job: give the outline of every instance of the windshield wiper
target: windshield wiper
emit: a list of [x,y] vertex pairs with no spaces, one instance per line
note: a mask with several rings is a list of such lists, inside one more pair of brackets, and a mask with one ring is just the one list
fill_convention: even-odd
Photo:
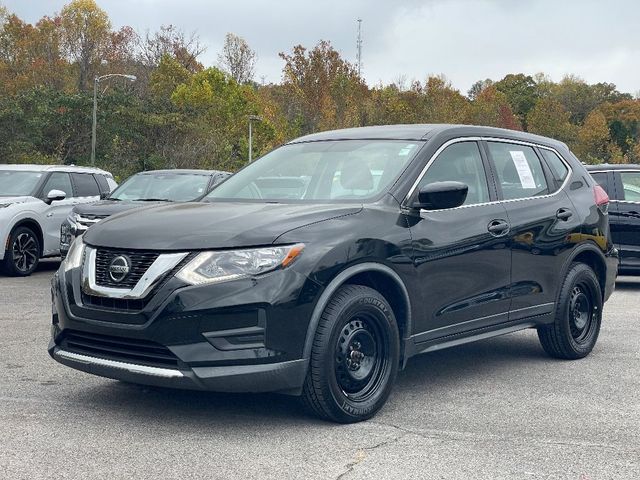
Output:
[[173,200],[165,198],[141,198],[132,200],[133,201],[156,202],[155,201],[169,202],[173,202]]

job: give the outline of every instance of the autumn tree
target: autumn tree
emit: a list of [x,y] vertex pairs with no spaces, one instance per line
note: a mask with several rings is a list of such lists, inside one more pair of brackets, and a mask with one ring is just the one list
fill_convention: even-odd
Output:
[[603,103],[599,108],[605,115],[611,136],[612,141],[615,142],[622,152],[626,154],[632,149],[634,145],[640,142],[640,100],[625,99],[621,101],[613,103]]
[[99,8],[94,0],[72,0],[69,4],[65,5],[60,14],[62,43],[67,56],[77,65],[79,72],[77,85],[79,90],[85,90],[89,83],[90,73],[99,65],[110,38],[110,21],[106,12]]
[[218,61],[222,69],[227,72],[237,83],[242,84],[248,83],[253,80],[255,67],[255,63],[257,58],[256,53],[252,50],[244,39],[232,33],[227,33],[222,51],[218,56]]
[[492,84],[481,91],[470,105],[466,113],[465,122],[471,124],[492,126],[516,130],[521,130],[520,122],[513,112],[505,95],[501,92]]
[[599,83],[590,85],[578,77],[569,75],[563,78],[559,83],[554,85],[552,89],[552,95],[564,108],[570,115],[570,121],[575,124],[582,124],[590,112],[603,103],[607,102],[614,103],[623,100],[630,100],[632,96],[618,92],[614,84],[608,83]]
[[[285,61],[283,71],[284,85],[294,103],[294,115],[300,117],[302,134],[335,127],[357,126],[361,123],[362,113],[362,98],[368,91],[353,65],[341,58],[340,54],[326,41],[321,41],[310,51],[301,45],[295,46],[290,54],[280,53],[280,57]],[[340,92],[347,90],[354,95],[346,102],[339,97]],[[342,101],[342,109],[337,108]]]
[[203,66],[198,59],[205,52],[206,48],[201,43],[198,35],[194,32],[188,34],[173,25],[162,25],[158,31],[151,33],[147,31],[144,37],[139,37],[138,41],[139,55],[139,61],[148,68],[154,68],[158,66],[164,55],[169,55],[173,57],[187,70],[194,73],[202,70]]
[[613,163],[621,163],[624,159],[621,151],[615,144],[610,141],[609,129],[606,118],[600,110],[594,110],[587,116],[583,125],[579,128],[576,141],[574,147],[574,151],[579,158],[586,163],[595,164],[604,162]]
[[570,115],[559,101],[552,98],[541,98],[527,116],[528,131],[541,135],[551,137],[570,144],[575,140],[576,133],[577,128],[570,122]]
[[468,91],[467,95],[471,100],[475,100],[479,95],[482,91],[491,86],[494,82],[490,79],[486,78],[488,79],[482,80],[478,80],[472,85]]
[[504,94],[513,112],[518,118],[520,123],[526,128],[527,124],[526,121],[528,113],[534,106],[539,96],[536,83],[532,76],[521,74],[508,74],[501,80],[493,84],[498,91]]

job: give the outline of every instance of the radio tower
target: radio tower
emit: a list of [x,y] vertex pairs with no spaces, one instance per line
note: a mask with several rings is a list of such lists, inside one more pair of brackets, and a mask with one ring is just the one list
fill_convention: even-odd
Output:
[[357,19],[358,24],[357,33],[357,46],[356,59],[358,76],[361,77],[362,67],[362,41],[361,30],[362,18]]

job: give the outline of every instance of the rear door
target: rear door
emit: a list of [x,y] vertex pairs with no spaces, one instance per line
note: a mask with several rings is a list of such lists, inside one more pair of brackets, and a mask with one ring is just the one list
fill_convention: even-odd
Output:
[[540,147],[531,144],[508,141],[490,140],[485,144],[494,169],[500,195],[506,208],[510,226],[509,247],[511,254],[511,285],[510,289],[511,305],[510,320],[551,313],[553,309],[560,279],[558,273],[571,246],[570,239],[572,234],[579,235],[581,231],[581,221],[569,197],[562,188],[570,171],[566,162],[553,150],[545,151],[552,161],[545,161]]
[[620,252],[620,270],[628,269],[638,271],[640,270],[640,171],[613,171],[616,195],[613,207],[610,211],[610,226],[614,243]]

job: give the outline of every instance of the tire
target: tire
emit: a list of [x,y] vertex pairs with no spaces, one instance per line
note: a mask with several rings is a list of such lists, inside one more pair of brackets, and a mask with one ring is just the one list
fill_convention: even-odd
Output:
[[19,226],[12,231],[10,235],[8,245],[2,265],[3,269],[8,275],[15,276],[29,276],[35,271],[39,263],[40,251],[40,243],[38,237],[33,230],[27,227]]
[[553,357],[563,359],[578,359],[587,356],[595,346],[600,331],[603,301],[601,288],[597,277],[591,268],[585,264],[579,263],[573,263],[569,269],[561,288],[556,307],[554,323],[542,326],[537,329],[540,342],[547,353]]
[[322,313],[314,338],[308,372],[304,384],[302,398],[308,409],[321,418],[341,423],[350,423],[362,421],[372,417],[383,406],[391,392],[398,371],[400,351],[399,331],[393,311],[384,297],[374,289],[358,285],[346,285],[337,290]]

